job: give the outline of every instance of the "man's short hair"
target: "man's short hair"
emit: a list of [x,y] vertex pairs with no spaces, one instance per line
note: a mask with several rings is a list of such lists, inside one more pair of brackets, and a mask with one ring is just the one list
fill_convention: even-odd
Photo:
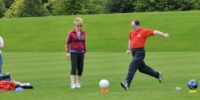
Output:
[[135,22],[135,25],[139,25],[140,27],[140,22],[137,20],[133,21]]

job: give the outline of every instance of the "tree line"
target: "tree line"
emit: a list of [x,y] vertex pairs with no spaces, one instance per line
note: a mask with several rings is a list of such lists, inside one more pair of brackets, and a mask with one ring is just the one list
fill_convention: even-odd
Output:
[[165,11],[179,11],[196,10],[200,10],[200,0],[0,0],[0,18],[5,17],[9,18],[16,17],[28,17],[45,16],[54,15],[52,16],[59,15],[68,15],[87,14],[100,14],[105,13],[123,13],[140,12],[144,12]]

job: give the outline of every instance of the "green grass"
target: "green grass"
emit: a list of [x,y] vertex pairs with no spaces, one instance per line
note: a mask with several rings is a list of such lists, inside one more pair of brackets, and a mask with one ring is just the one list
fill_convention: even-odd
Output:
[[[82,88],[73,90],[70,89],[69,73],[70,71],[70,62],[67,60],[64,52],[59,52],[55,53],[47,52],[25,52],[21,53],[4,53],[4,61],[3,72],[11,72],[11,79],[25,83],[29,82],[33,85],[34,89],[31,90],[27,89],[21,92],[10,91],[8,92],[0,92],[0,100],[162,100],[160,99],[169,100],[199,100],[200,98],[199,94],[200,90],[198,87],[197,93],[191,94],[187,86],[187,82],[191,79],[195,79],[199,81],[200,72],[199,74],[200,67],[199,66],[200,56],[200,52],[147,52],[145,60],[146,64],[158,71],[162,71],[163,75],[163,83],[160,85],[156,79],[141,73],[137,72],[131,85],[131,89],[129,91],[125,91],[121,88],[120,83],[125,77],[127,70],[129,64],[131,60],[131,56],[127,56],[124,52],[119,53],[99,52],[90,52],[85,60],[85,68],[84,73],[82,79]],[[105,78],[109,80],[110,84],[109,91],[108,93],[101,93],[98,84],[100,80]],[[182,91],[175,91],[176,86],[182,87]]]
[[200,11],[188,11],[184,12],[159,12],[137,13],[111,14],[84,15],[64,16],[35,17],[21,18],[6,18],[0,19],[0,35],[5,39],[5,45],[4,52],[60,52],[65,51],[65,41],[68,31],[74,27],[73,22],[74,18],[79,16],[83,18],[84,22],[83,28],[87,34],[87,39],[86,43],[88,48],[88,51],[93,52],[124,52],[127,48],[128,34],[131,28],[129,23],[134,19],[138,19],[143,27],[152,29],[156,29],[170,34],[170,38],[166,40],[161,37],[157,36],[152,37],[148,39],[148,43],[146,45],[147,50],[153,52],[187,52],[189,51],[194,52],[199,52],[200,48],[198,39],[200,38],[199,31],[200,33],[200,18],[199,20]]
[[[34,86],[34,90],[25,90],[21,92],[10,91],[6,92],[0,92],[0,100],[103,100],[162,100],[199,100],[200,98],[199,94],[200,88],[197,89],[198,92],[194,94],[188,93],[187,82],[191,79],[195,79],[199,81],[199,77],[200,45],[199,37],[200,27],[199,11],[188,11],[186,12],[161,12],[139,13],[111,14],[86,15],[64,16],[34,17],[22,18],[0,19],[0,35],[4,38],[5,46],[3,53],[4,62],[3,67],[3,72],[11,72],[11,79],[25,83],[30,83]],[[148,39],[146,46],[147,52],[146,60],[147,65],[151,66],[158,71],[162,71],[164,80],[162,84],[159,84],[157,80],[149,76],[137,72],[131,85],[130,91],[125,91],[121,88],[120,83],[126,76],[128,66],[131,60],[131,56],[124,55],[127,48],[128,34],[131,28],[129,23],[134,19],[138,19],[145,28],[157,29],[170,34],[170,38],[166,40],[161,37],[155,36]],[[82,17],[84,21],[84,29],[87,33],[87,43],[88,55],[85,61],[85,67],[82,82],[82,88],[73,90],[70,89],[69,73],[70,71],[70,62],[67,60],[65,52],[65,41],[68,31],[73,28],[73,19],[78,16]],[[104,78],[108,79],[110,83],[109,92],[107,93],[101,93],[98,85],[99,81]],[[176,86],[182,87],[182,91],[175,91]]]

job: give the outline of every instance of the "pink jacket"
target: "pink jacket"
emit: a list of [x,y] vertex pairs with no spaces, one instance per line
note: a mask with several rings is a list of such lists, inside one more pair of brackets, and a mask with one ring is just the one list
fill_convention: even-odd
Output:
[[80,35],[81,39],[78,39],[78,36],[75,30],[76,29],[74,29],[70,31],[66,40],[66,52],[69,53],[71,49],[72,50],[79,51],[84,51],[86,53],[85,37],[85,33],[82,29]]

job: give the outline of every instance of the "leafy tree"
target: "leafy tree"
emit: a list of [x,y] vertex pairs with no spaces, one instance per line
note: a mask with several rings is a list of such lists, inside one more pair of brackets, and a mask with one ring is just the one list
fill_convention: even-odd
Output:
[[16,0],[2,0],[4,3],[6,9],[10,8],[11,4]]
[[53,9],[53,15],[61,15],[59,14],[64,15],[73,15],[82,14],[82,8],[83,10],[85,3],[88,1],[86,0],[56,0],[54,5],[53,7],[54,11]]
[[193,0],[194,4],[194,9],[199,10],[200,10],[200,0]]
[[134,0],[104,0],[103,12],[106,13],[122,13],[133,12],[134,10],[134,5],[133,7]]
[[51,15],[53,12],[54,7],[53,9],[53,7],[55,3],[55,0],[48,0],[48,2],[46,2],[45,1],[44,6],[50,13]]
[[103,0],[86,0],[86,1],[83,5],[83,7],[81,11],[82,11],[82,14],[98,14],[102,12]]
[[133,12],[134,10],[134,4],[133,6],[134,0],[122,0],[123,2],[122,1],[120,12],[125,13],[129,12]]
[[50,1],[48,0],[42,0],[42,4],[47,3]]
[[48,10],[46,9],[45,8],[42,3],[41,0],[24,0],[23,6],[21,7],[18,13],[18,16],[21,17],[32,17],[41,16],[45,16],[49,14]]
[[68,14],[66,12],[66,8],[64,4],[68,2],[65,0],[55,0],[55,1],[52,7],[53,7],[52,14],[55,15],[63,15]]
[[5,13],[5,6],[2,0],[0,0],[0,18],[4,17],[3,16],[4,11]]
[[15,17],[17,17],[17,15],[19,11],[20,8],[22,7],[23,3],[24,0],[15,0],[15,2],[13,2],[13,3],[8,10],[6,10],[5,14],[4,12],[4,17],[10,18]]
[[199,0],[138,0],[134,3],[135,9],[135,11],[141,12],[156,11],[182,11],[189,10],[198,9],[198,6],[200,9],[200,3],[197,2],[200,2]]

